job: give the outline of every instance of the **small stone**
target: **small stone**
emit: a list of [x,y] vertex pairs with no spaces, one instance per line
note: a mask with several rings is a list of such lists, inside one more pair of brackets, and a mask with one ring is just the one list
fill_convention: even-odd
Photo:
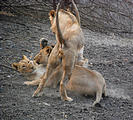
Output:
[[6,77],[10,78],[12,76],[9,75]]
[[43,102],[44,105],[49,106],[51,105],[45,102]]
[[3,39],[0,35],[0,40],[2,40]]

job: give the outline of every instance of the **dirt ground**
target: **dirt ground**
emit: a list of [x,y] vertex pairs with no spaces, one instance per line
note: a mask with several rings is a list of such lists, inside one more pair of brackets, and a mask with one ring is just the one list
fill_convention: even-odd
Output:
[[22,75],[15,71],[10,68],[12,63],[21,60],[22,55],[33,56],[39,51],[39,39],[43,37],[49,41],[49,44],[55,43],[55,36],[51,33],[49,21],[50,20],[46,19],[41,21],[32,19],[29,20],[28,18],[23,16],[17,17],[16,16],[12,17],[1,15],[0,18],[0,119],[3,120],[67,120],[133,120],[133,39],[120,38],[111,34],[109,36],[99,33],[92,32],[84,28],[85,42],[85,48],[84,55],[89,61],[89,68],[99,71],[104,77],[106,81],[107,85],[107,91],[108,97],[100,101],[101,107],[93,107],[91,106],[96,97],[86,97],[71,93],[68,94],[75,100],[71,102],[67,102],[61,101],[59,93],[59,88],[53,89],[44,89],[44,94],[40,97],[36,98],[32,98],[32,93],[36,90],[37,86],[27,86],[22,83],[27,80]]

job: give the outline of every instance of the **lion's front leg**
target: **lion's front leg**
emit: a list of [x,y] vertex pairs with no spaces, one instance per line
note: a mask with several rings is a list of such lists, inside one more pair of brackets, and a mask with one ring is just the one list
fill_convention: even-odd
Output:
[[25,85],[34,85],[32,86],[36,85],[39,85],[40,81],[40,78],[39,80],[27,81],[24,82]]
[[47,80],[50,76],[53,71],[53,68],[51,66],[47,65],[47,67],[46,74],[45,72],[41,78],[40,83],[38,87],[34,93],[32,97],[37,96],[43,89],[46,85],[46,82]]
[[51,87],[56,88],[58,83],[61,81],[62,73],[63,75],[62,69],[62,65],[61,65],[57,66],[57,67],[53,72],[47,81],[46,85],[47,87]]

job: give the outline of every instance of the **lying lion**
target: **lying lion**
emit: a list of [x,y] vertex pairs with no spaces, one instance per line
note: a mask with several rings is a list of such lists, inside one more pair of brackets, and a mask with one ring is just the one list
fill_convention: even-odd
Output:
[[34,82],[34,85],[37,85],[41,82],[37,80],[40,79],[40,78],[44,73],[46,70],[46,66],[42,64],[39,64],[39,65],[35,62],[30,60],[24,55],[23,54],[22,60],[21,60],[18,62],[16,62],[12,64],[12,68],[23,74],[27,79],[32,81],[32,85]]
[[[96,95],[96,100],[93,104],[93,106],[100,102],[103,93],[105,97],[106,95],[106,86],[105,81],[102,75],[98,72],[94,70],[91,70],[81,66],[77,65],[75,65],[75,67],[72,72],[72,74],[69,81],[66,84],[66,90],[67,90],[79,93],[79,94],[90,95]],[[45,59],[43,62],[43,58],[47,57],[49,53],[46,54],[47,50],[46,47],[39,51],[40,56],[36,55],[38,56],[35,57],[36,59],[34,62],[29,60],[25,55],[21,61],[20,59],[20,62],[12,64],[13,68],[17,70],[23,74],[25,75],[28,74],[28,77],[32,78],[33,81],[28,81],[24,82],[24,84],[29,85],[37,85],[40,83],[40,79],[36,79],[42,77],[42,74],[45,72],[46,68],[47,67],[42,64],[39,64],[39,66],[35,61],[39,61],[38,62],[38,63],[42,62],[46,63]],[[51,87],[56,88],[57,84],[60,82],[62,74],[63,74],[62,67],[58,67],[58,70],[53,73],[52,78],[51,76],[47,82],[46,81],[45,87]],[[33,75],[34,72],[34,77]],[[24,65],[24,69],[23,67]]]

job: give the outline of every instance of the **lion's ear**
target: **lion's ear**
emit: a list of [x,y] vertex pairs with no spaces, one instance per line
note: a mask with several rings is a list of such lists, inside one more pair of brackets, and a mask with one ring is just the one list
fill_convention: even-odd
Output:
[[68,9],[67,7],[67,11],[70,12],[71,12],[69,7]]
[[40,47],[41,49],[45,48],[48,44],[48,41],[43,38],[41,38],[40,41]]
[[59,49],[59,54],[58,52],[59,57],[64,57],[64,53],[62,49]]
[[22,58],[24,60],[28,60],[28,61],[30,60],[26,57],[28,56],[23,55]]
[[50,55],[50,54],[52,50],[51,46],[50,48],[49,46],[46,51],[49,55]]
[[55,17],[56,13],[55,10],[52,10],[49,12],[49,16]]
[[54,46],[56,45],[51,45],[52,48],[56,47]]
[[13,69],[18,70],[18,68],[19,64],[17,63],[13,63],[12,66]]

